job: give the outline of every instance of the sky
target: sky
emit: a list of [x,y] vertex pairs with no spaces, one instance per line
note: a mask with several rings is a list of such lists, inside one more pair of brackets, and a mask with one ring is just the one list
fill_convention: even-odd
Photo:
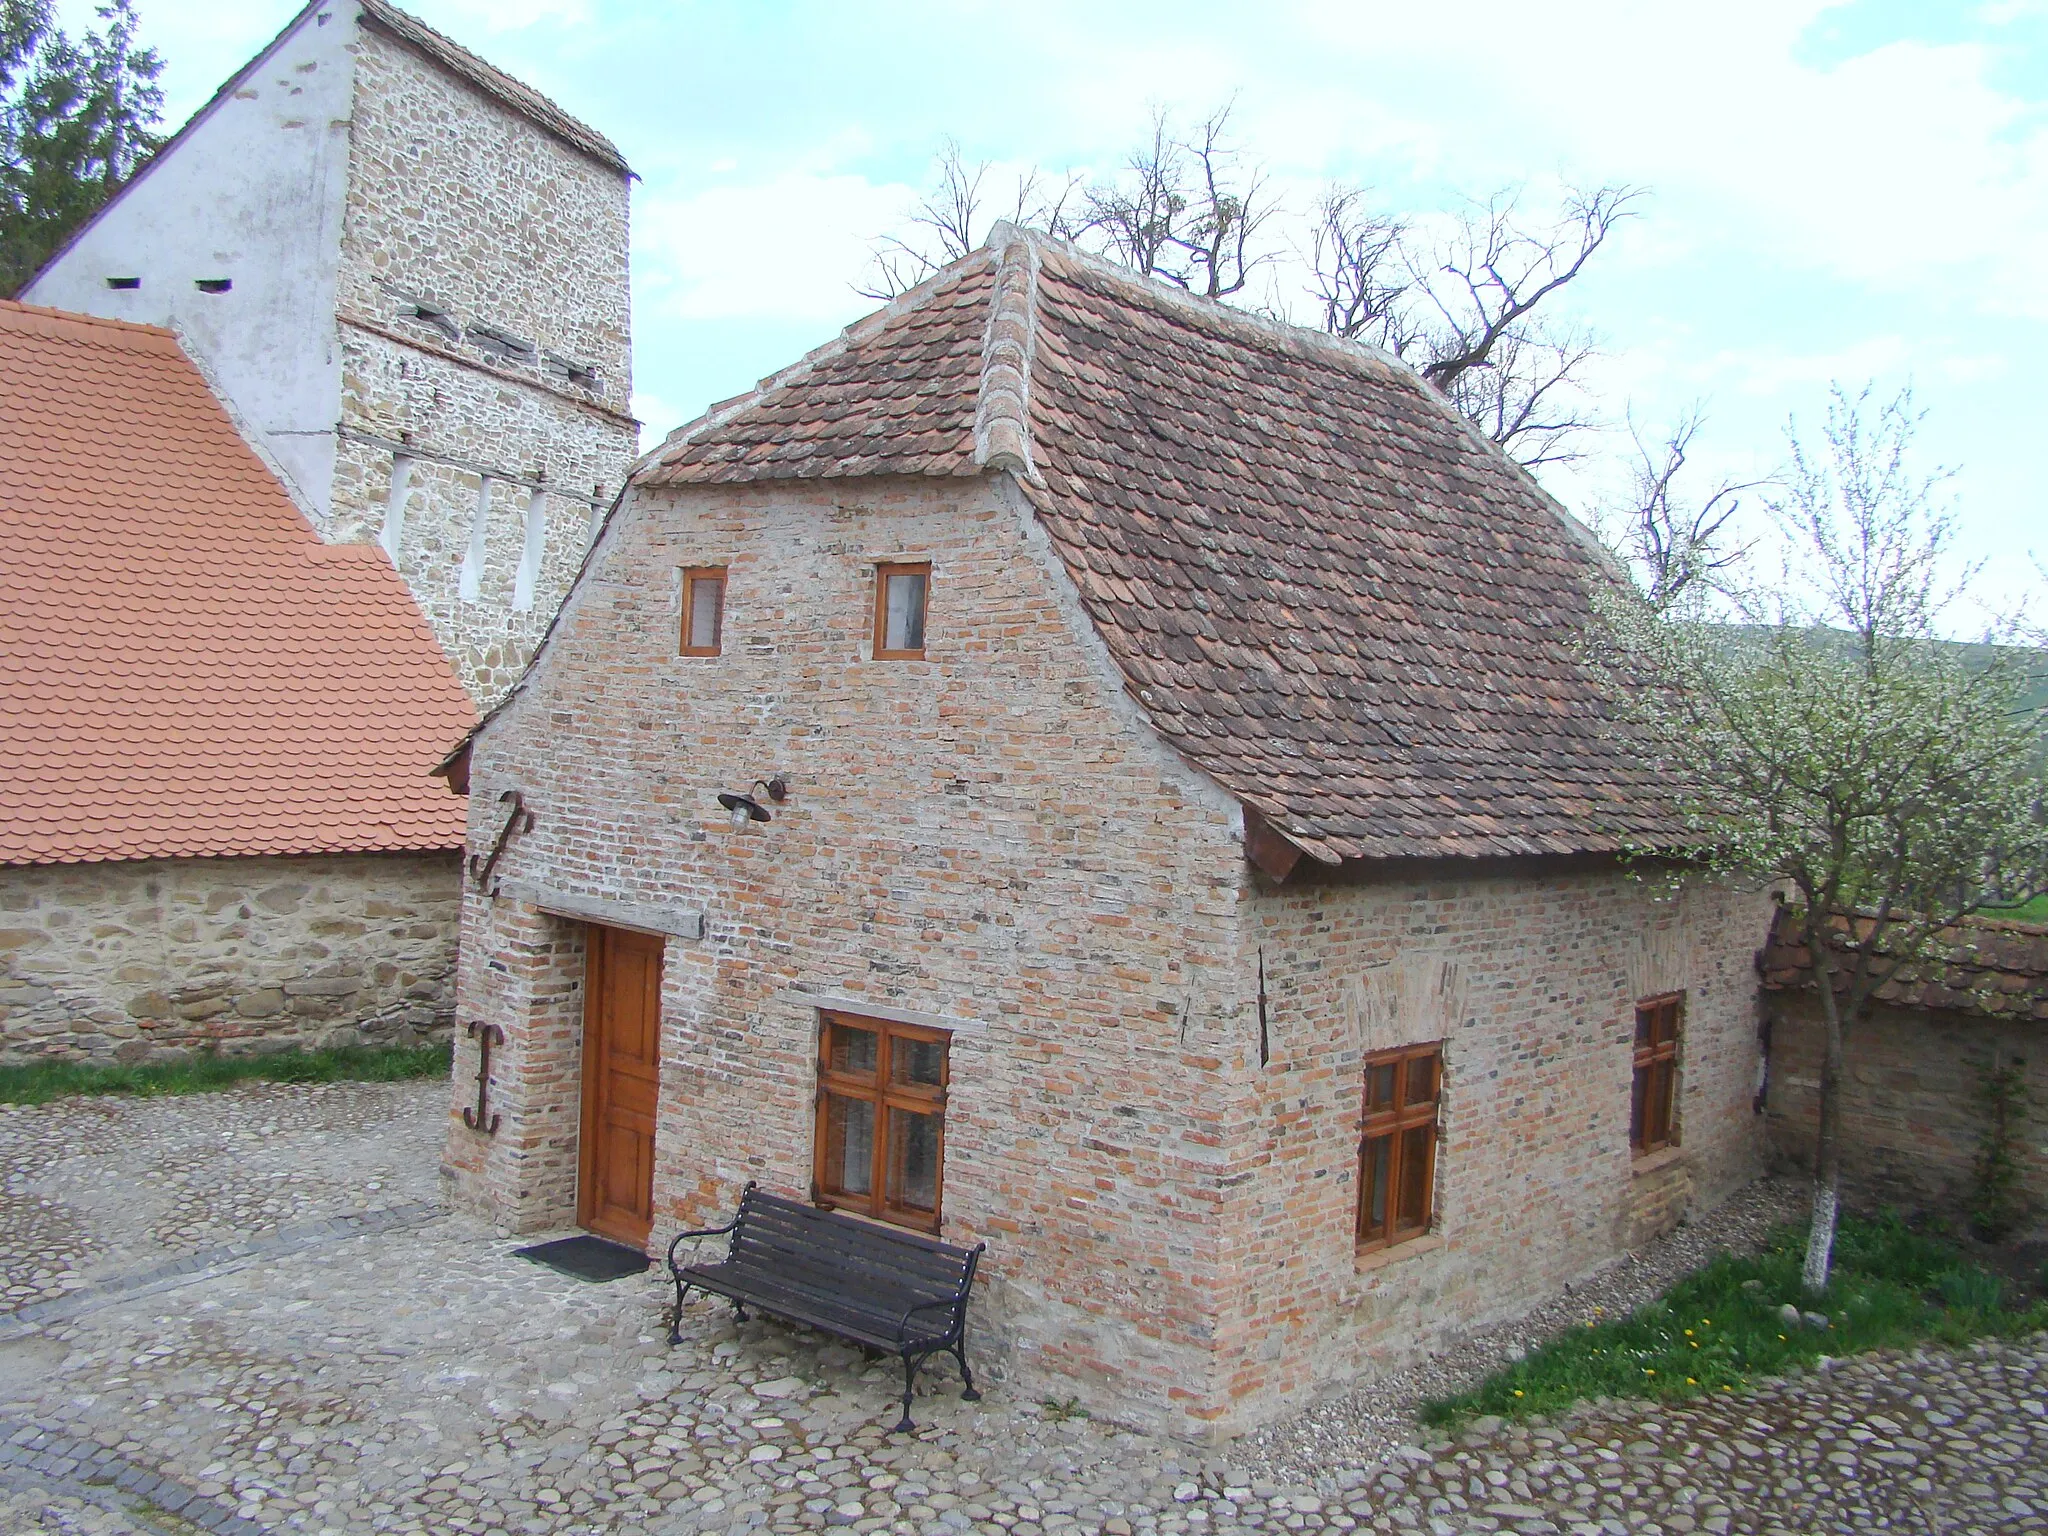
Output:
[[[1644,5],[1638,0],[1463,0],[1458,6],[1326,0],[1207,4],[730,0],[411,0],[416,13],[606,133],[633,164],[634,403],[648,442],[789,362],[874,306],[857,293],[877,238],[902,224],[946,135],[997,166],[1112,171],[1162,107],[1192,118],[1232,100],[1237,134],[1297,215],[1332,181],[1367,184],[1385,209],[1425,218],[1514,185],[1539,209],[1566,184],[1644,187],[1640,210],[1565,297],[1564,309],[1602,337],[1593,401],[1609,423],[1582,464],[1543,473],[1548,487],[1589,516],[1619,490],[1632,419],[1653,432],[1694,405],[1706,414],[1695,460],[1702,482],[1763,477],[1784,462],[1787,419],[1816,428],[1830,383],[1916,391],[1926,465],[1950,466],[1965,548],[1999,594],[2042,585],[2028,556],[2048,560],[2041,355],[2048,340],[2048,0],[1724,0],[1713,6]],[[137,0],[145,38],[166,57],[167,120],[180,122],[297,10],[286,0]],[[1274,270],[1284,301],[1297,273]]]

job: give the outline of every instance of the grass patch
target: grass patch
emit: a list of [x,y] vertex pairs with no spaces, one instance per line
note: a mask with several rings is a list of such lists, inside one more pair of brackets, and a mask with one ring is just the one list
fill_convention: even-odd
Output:
[[2024,904],[2011,907],[1984,909],[1984,915],[2030,922],[2048,922],[2048,894],[2038,895]]
[[302,1083],[341,1081],[387,1082],[444,1076],[450,1072],[451,1048],[443,1043],[410,1047],[354,1047],[241,1055],[201,1053],[177,1060],[140,1065],[63,1061],[39,1061],[21,1065],[0,1065],[0,1102],[39,1104],[64,1096],[114,1094],[149,1097],[205,1092],[251,1081]]
[[[1579,1400],[1602,1396],[1675,1399],[1740,1391],[1755,1380],[1817,1359],[1931,1340],[1956,1346],[1985,1335],[2017,1335],[2048,1327],[2048,1300],[2014,1306],[1998,1278],[1966,1262],[1952,1245],[1887,1215],[1875,1220],[1841,1219],[1830,1288],[1818,1301],[1806,1297],[1800,1279],[1805,1239],[1803,1225],[1775,1232],[1766,1251],[1753,1257],[1720,1256],[1627,1318],[1595,1321],[1559,1335],[1467,1392],[1430,1402],[1421,1412],[1423,1423],[1451,1426],[1487,1413],[1512,1418],[1554,1413]],[[1779,1311],[1787,1302],[1828,1316],[1828,1327],[1786,1326]]]

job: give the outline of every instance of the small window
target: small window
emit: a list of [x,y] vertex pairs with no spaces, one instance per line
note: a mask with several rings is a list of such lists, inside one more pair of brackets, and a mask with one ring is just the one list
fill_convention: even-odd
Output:
[[195,286],[199,291],[209,294],[221,294],[232,290],[232,279],[222,278],[195,279]]
[[105,279],[106,287],[111,290],[122,291],[127,291],[139,289],[141,285],[141,278],[133,276],[110,276]]
[[1435,1043],[1375,1054],[1366,1059],[1356,1235],[1360,1250],[1379,1249],[1425,1235],[1431,1225],[1441,1083],[1441,1043]]
[[944,1031],[825,1011],[821,1016],[816,1124],[815,1196],[820,1204],[927,1231],[939,1229],[949,1037]]
[[722,643],[722,610],[726,576],[725,568],[704,567],[685,569],[682,579],[683,601],[683,619],[681,653],[686,656],[715,656],[720,654]]
[[874,655],[876,659],[920,659],[924,658],[928,589],[931,568],[929,564],[883,564],[878,566],[874,624]]
[[1636,1156],[1651,1153],[1678,1144],[1675,1108],[1678,1051],[1684,993],[1674,993],[1637,1003],[1631,1124],[1631,1143]]

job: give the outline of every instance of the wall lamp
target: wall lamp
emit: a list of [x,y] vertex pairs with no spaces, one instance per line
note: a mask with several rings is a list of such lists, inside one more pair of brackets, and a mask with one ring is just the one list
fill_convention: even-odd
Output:
[[[718,803],[730,813],[732,829],[737,832],[744,829],[749,822],[767,822],[772,819],[771,812],[748,792],[720,792],[717,797]],[[761,790],[769,800],[779,804],[787,799],[788,789],[784,776],[777,775],[765,780],[757,780],[748,788]]]

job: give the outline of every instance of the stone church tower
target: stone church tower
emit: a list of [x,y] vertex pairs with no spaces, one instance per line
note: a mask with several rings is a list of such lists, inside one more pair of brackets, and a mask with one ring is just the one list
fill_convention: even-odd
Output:
[[62,249],[20,295],[30,303],[174,328],[239,424],[328,542],[379,542],[403,575],[477,704],[488,706],[515,680],[567,590],[597,518],[621,484],[638,445],[629,406],[628,167],[612,143],[540,95],[383,0],[315,0],[213,97],[128,186]]

